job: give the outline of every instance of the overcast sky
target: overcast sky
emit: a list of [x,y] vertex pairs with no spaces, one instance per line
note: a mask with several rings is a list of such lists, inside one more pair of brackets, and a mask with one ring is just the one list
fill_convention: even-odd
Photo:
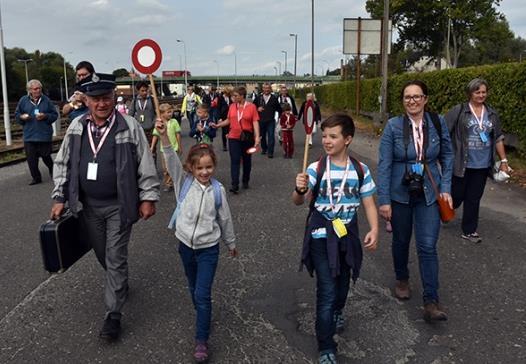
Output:
[[[285,60],[284,49],[288,54],[287,70],[293,72],[294,56],[294,40],[289,33],[298,33],[298,74],[310,72],[311,26],[311,1],[307,0],[189,0],[82,0],[78,1],[52,0],[0,0],[1,6],[5,46],[9,48],[20,47],[30,51],[55,51],[65,55],[67,61],[73,65],[82,60],[91,60],[98,72],[110,72],[116,68],[131,68],[131,49],[136,42],[144,38],[151,38],[158,42],[164,52],[161,70],[175,70],[184,67],[183,45],[175,40],[182,39],[186,44],[188,69],[195,75],[215,75],[219,65],[219,74],[225,75],[234,73],[234,51],[237,57],[237,74],[274,74],[279,60],[283,71]],[[342,18],[347,17],[367,17],[364,0],[315,0],[315,73],[322,73],[328,66],[332,69],[338,67],[342,54]],[[503,0],[500,9],[506,16],[514,33],[526,39],[526,0]]]

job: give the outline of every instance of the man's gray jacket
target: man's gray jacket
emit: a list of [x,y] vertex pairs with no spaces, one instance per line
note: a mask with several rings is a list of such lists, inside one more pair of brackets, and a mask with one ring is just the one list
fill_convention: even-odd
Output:
[[[159,181],[155,165],[143,130],[135,119],[127,115],[123,115],[117,112],[116,117],[115,152],[118,198],[122,228],[129,226],[139,220],[139,202],[144,201],[159,201]],[[54,163],[53,177],[55,186],[51,197],[58,202],[68,202],[70,210],[75,214],[82,210],[82,204],[79,200],[79,169],[82,135],[87,129],[86,114],[74,119],[68,129]]]

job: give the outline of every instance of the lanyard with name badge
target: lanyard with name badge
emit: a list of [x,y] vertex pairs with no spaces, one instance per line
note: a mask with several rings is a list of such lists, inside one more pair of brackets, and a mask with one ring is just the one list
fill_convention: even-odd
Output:
[[113,115],[111,123],[105,131],[100,141],[96,148],[95,146],[91,129],[91,120],[88,125],[89,130],[88,133],[88,137],[93,154],[93,162],[88,163],[87,178],[88,180],[97,181],[97,174],[98,164],[96,161],[97,155],[105,141],[109,133],[115,122],[115,115]]
[[[343,197],[345,184],[350,167],[349,159],[347,158],[346,166],[344,174],[339,188],[337,194],[336,202],[334,203],[332,195],[331,177],[330,164],[330,157],[328,156],[326,161],[327,181],[327,193],[329,197],[329,201],[332,212],[336,215],[335,205],[339,203],[342,197]],[[338,238],[341,238],[347,235],[347,230],[344,223],[340,218],[336,218],[332,220],[333,228]]]
[[469,103],[470,110],[473,115],[479,126],[479,135],[481,139],[482,142],[485,143],[488,141],[488,136],[484,129],[484,124],[483,126],[485,108],[483,104],[482,109],[481,115],[479,120],[472,105]]
[[423,129],[423,119],[418,125],[413,119],[409,117],[412,127],[413,134],[413,138],[416,154],[416,163],[411,166],[412,172],[423,176],[423,165],[421,162],[423,159],[423,147],[424,141],[423,134],[424,136]]
[[[137,99],[138,105],[140,110],[144,112],[148,102],[148,99],[146,98],[143,105],[141,105],[141,100],[139,99]],[[144,114],[142,114],[140,115],[141,123],[144,122],[145,117]]]
[[244,112],[246,106],[246,102],[245,102],[241,111],[241,114],[239,111],[239,104],[236,105],[236,107],[237,119],[240,126],[240,129],[243,130],[241,122]]

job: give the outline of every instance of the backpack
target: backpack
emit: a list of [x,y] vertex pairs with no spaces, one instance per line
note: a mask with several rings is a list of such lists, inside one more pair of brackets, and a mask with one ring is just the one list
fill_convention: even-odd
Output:
[[[327,156],[325,155],[319,159],[316,171],[316,182],[312,190],[311,200],[309,207],[309,215],[307,218],[307,223],[314,209],[314,205],[319,192],[320,187],[322,178],[326,168],[326,162]],[[363,168],[360,162],[355,158],[350,155],[348,155],[358,176],[358,189],[361,189],[364,179],[364,173]]]
[[[194,178],[193,176],[187,175],[185,178],[178,197],[177,207],[175,208],[169,223],[168,226],[169,229],[174,229],[176,224],[177,217],[179,216],[181,207],[184,200],[193,182]],[[214,203],[216,211],[217,211],[221,208],[222,204],[221,184],[215,178],[211,178],[210,181],[213,189],[214,199]]]

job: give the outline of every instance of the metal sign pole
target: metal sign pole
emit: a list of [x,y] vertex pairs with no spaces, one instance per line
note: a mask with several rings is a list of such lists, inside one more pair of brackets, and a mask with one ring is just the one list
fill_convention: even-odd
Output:
[[359,16],[358,21],[357,43],[357,47],[356,70],[356,96],[355,115],[359,115],[360,113],[360,92],[361,62],[361,19]]
[[389,37],[389,0],[384,0],[384,13],[382,21],[382,35],[381,33],[382,41],[382,75],[381,98],[382,96],[381,105],[381,119],[383,123],[386,123],[388,118],[387,105],[387,98],[388,76],[388,61]]

